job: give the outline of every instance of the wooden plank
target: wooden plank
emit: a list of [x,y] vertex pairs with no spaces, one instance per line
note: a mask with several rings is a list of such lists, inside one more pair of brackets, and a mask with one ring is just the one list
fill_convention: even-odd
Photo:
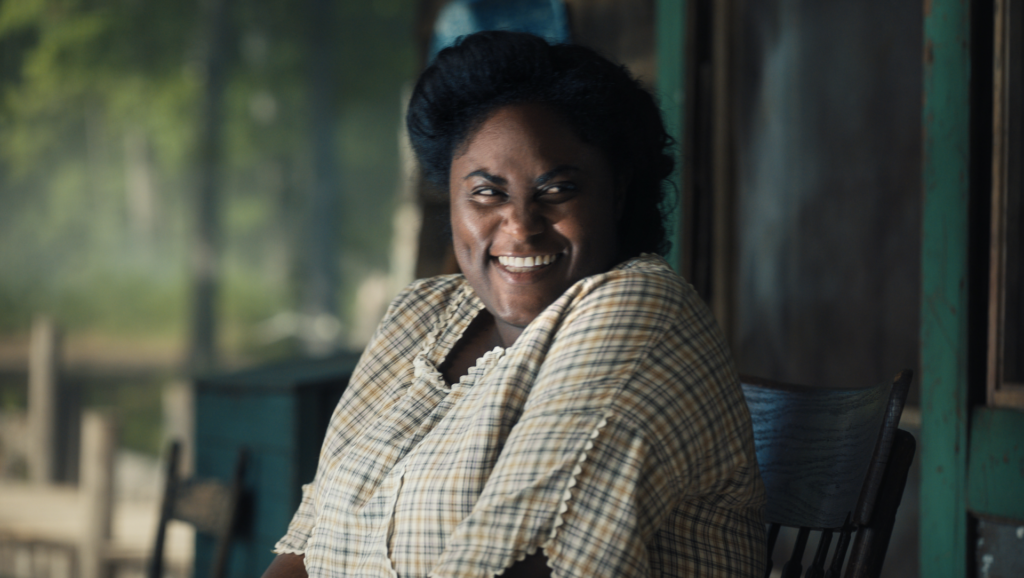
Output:
[[29,355],[28,419],[29,429],[29,449],[27,453],[29,478],[38,483],[52,483],[57,481],[58,428],[59,372],[61,341],[60,333],[53,320],[46,317],[39,317],[33,322]]
[[79,551],[79,573],[82,578],[100,578],[109,574],[109,568],[105,555],[112,534],[113,508],[114,456],[117,446],[116,426],[112,417],[91,411],[85,413],[82,420],[81,452],[80,499],[84,500],[84,530]]
[[987,365],[987,401],[989,405],[998,405],[995,397],[1003,378],[1003,343],[1005,300],[1005,274],[1006,266],[1004,252],[1006,240],[1005,230],[1006,222],[1006,170],[1008,147],[1009,110],[1007,106],[1008,84],[1006,74],[1008,70],[1007,6],[1008,0],[994,0],[995,20],[993,60],[993,80],[992,198],[990,230],[990,244]]
[[766,521],[794,527],[839,528],[856,507],[875,449],[888,404],[891,387],[887,382],[867,389],[847,390],[786,386],[743,377],[743,391],[751,414],[758,463],[769,499],[765,514]]
[[962,577],[967,575],[967,523],[966,502],[968,295],[967,261],[969,169],[970,4],[959,0],[926,0],[924,12],[924,86],[922,118],[924,142],[923,161],[921,347],[922,427],[920,503],[929,505],[920,509],[920,575],[932,577]]
[[1003,520],[1012,520],[1024,524],[1024,462],[1024,411],[980,407],[973,410],[971,427],[968,476],[968,506],[973,513]]
[[1012,382],[1021,378],[1013,370],[1014,357],[1006,358],[1008,352],[1015,351],[1014,338],[1016,328],[1012,320],[1020,297],[1015,290],[1015,270],[1019,267],[1014,260],[1016,231],[1020,227],[1019,200],[1011,195],[1021,195],[1016,189],[1017,173],[1014,163],[1020,152],[1013,147],[1019,146],[1013,121],[1021,122],[1011,117],[1018,112],[1014,106],[1024,99],[1010,89],[1020,92],[1014,73],[1019,73],[1021,65],[1014,60],[1022,52],[1015,43],[1024,43],[1024,38],[1017,38],[1024,30],[1024,21],[1018,8],[1011,12],[1009,0],[994,0],[994,21],[991,192],[987,369],[987,404],[991,406],[1024,409],[1024,384]]
[[683,175],[685,122],[685,94],[687,30],[687,13],[690,2],[683,0],[658,0],[656,12],[657,91],[667,131],[677,143],[675,158],[676,167],[670,179],[674,186],[672,209],[667,216],[667,221],[671,228],[672,249],[666,257],[671,266],[678,272],[683,271],[683,214],[682,210],[684,185]]

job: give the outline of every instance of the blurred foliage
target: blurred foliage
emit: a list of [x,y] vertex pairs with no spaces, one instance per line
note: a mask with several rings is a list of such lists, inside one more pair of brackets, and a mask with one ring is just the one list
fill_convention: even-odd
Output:
[[166,441],[162,427],[161,390],[162,380],[155,378],[150,381],[113,381],[106,379],[99,381],[81,380],[77,386],[81,389],[83,407],[105,410],[116,417],[120,447],[159,457],[163,445]]
[[[201,0],[0,0],[0,334],[25,333],[35,312],[50,312],[71,332],[84,330],[142,337],[152,335],[184,337],[187,314],[187,242],[194,154],[201,90]],[[309,81],[308,2],[237,0],[230,3],[230,50],[224,103],[222,197],[224,251],[220,321],[237,344],[256,343],[247,336],[257,324],[277,312],[296,308],[302,214],[311,171],[311,122],[307,105]],[[397,168],[397,145],[401,88],[415,74],[412,29],[414,0],[348,0],[332,4],[337,164],[341,178],[338,250],[342,282],[338,299],[354,294],[359,280],[370,271],[387,269]]]

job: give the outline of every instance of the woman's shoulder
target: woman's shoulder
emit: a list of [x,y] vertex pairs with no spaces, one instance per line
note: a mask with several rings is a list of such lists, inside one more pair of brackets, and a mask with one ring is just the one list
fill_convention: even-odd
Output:
[[678,291],[692,288],[684,278],[671,268],[669,264],[662,256],[651,253],[644,253],[635,257],[625,260],[609,271],[612,277],[629,279],[633,282],[655,286],[663,285]]
[[593,308],[658,315],[671,320],[701,307],[702,302],[694,289],[684,278],[674,271],[662,257],[654,254],[642,254],[622,262],[607,272],[583,279],[568,291],[567,304],[570,309],[579,308],[589,309]]
[[452,274],[419,279],[415,280],[404,288],[392,301],[385,316],[384,321],[400,320],[411,321],[416,318],[426,315],[435,315],[439,309],[443,311],[449,304],[460,298],[465,291],[467,286],[465,279],[461,274]]
[[[735,380],[735,372],[724,336],[713,314],[692,286],[671,268],[665,260],[655,255],[642,255],[626,261],[606,273],[589,277],[574,286],[564,302],[556,323],[552,323],[557,339],[564,344],[575,343],[572,347],[593,349],[605,352],[621,351],[624,359],[634,360],[639,366],[646,363],[664,364],[660,371],[679,376],[676,380],[679,387],[698,387],[709,384]],[[701,375],[701,379],[688,379],[687,376]]]

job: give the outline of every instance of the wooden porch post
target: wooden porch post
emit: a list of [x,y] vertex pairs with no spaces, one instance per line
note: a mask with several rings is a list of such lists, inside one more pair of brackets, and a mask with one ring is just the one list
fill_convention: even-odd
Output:
[[111,417],[97,412],[85,412],[82,419],[80,492],[84,507],[84,519],[82,540],[79,552],[79,574],[81,578],[107,578],[110,574],[110,567],[106,556],[110,541],[112,526],[114,461],[117,445],[116,425]]
[[29,354],[28,418],[30,447],[28,453],[29,479],[36,483],[50,484],[57,481],[57,464],[59,452],[58,428],[59,380],[61,358],[61,334],[54,321],[47,317],[39,317],[33,321]]
[[959,0],[924,0],[923,156],[922,273],[921,317],[921,382],[922,392],[921,459],[920,576],[937,577],[965,577],[968,572],[968,535],[966,502],[968,435],[968,265],[967,261],[970,142],[970,3]]

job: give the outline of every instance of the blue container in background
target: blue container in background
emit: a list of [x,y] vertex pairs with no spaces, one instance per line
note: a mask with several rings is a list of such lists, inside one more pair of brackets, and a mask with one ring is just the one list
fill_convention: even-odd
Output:
[[[244,447],[248,452],[245,480],[245,496],[238,534],[233,540],[226,571],[228,578],[260,576],[274,557],[271,548],[284,534],[301,498],[301,485],[313,480],[323,438],[331,415],[358,360],[358,353],[346,353],[328,359],[295,361],[199,379],[196,384],[196,433],[195,474],[197,478],[213,478],[230,484],[239,450]],[[206,578],[211,566],[216,546],[214,536],[197,534],[193,578]]]

